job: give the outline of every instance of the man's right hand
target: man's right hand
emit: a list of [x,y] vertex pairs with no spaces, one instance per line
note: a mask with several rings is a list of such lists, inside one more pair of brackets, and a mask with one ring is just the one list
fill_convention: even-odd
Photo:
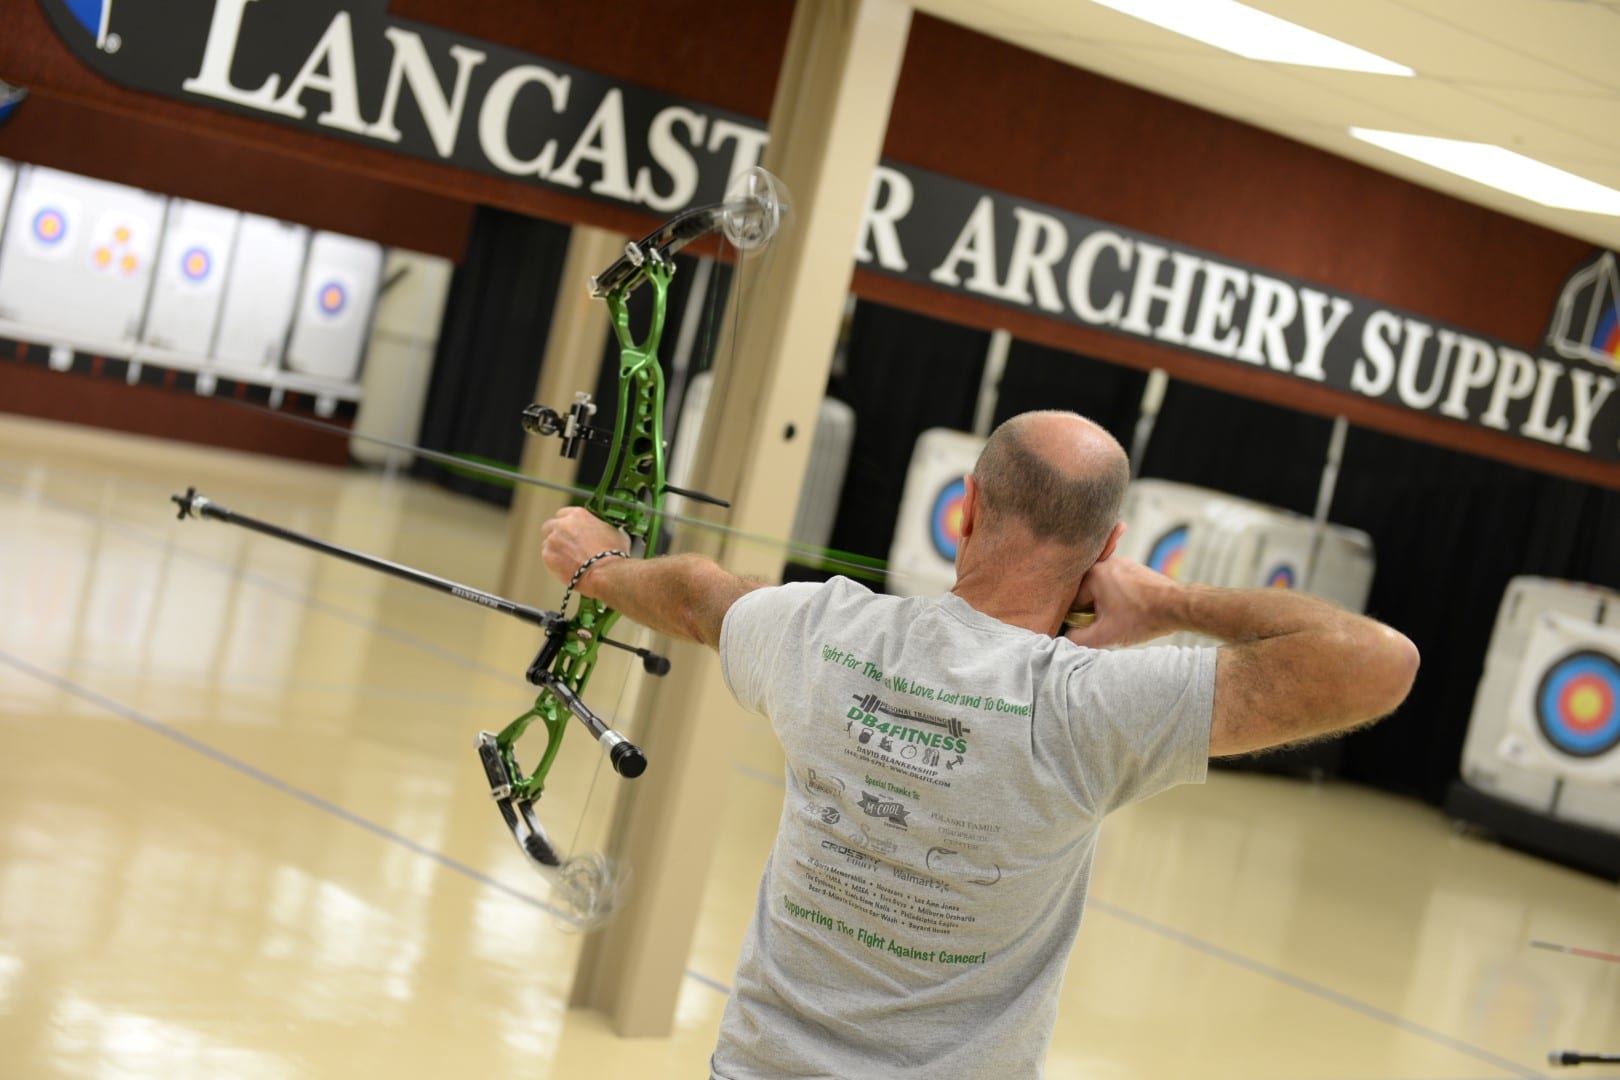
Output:
[[1104,648],[1140,644],[1182,628],[1177,613],[1179,595],[1183,588],[1170,578],[1134,560],[1114,555],[1093,565],[1080,583],[1071,609],[1094,612],[1095,618],[1089,625],[1068,629],[1064,636],[1075,644],[1091,648]]

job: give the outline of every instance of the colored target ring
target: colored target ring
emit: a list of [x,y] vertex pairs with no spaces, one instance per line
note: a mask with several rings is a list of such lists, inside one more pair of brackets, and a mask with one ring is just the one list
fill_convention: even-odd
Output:
[[1178,525],[1165,532],[1152,546],[1146,564],[1152,569],[1174,579],[1179,580],[1187,550],[1189,530],[1186,525]]
[[1561,753],[1578,758],[1595,758],[1620,747],[1620,662],[1608,654],[1594,650],[1580,650],[1558,660],[1544,672],[1539,682],[1534,702],[1537,725],[1545,739]]
[[182,275],[190,282],[199,283],[205,280],[211,271],[212,260],[208,251],[201,247],[191,247],[182,254],[180,266]]
[[1289,565],[1285,563],[1276,565],[1265,577],[1265,587],[1272,588],[1293,589],[1296,583],[1296,575],[1294,569]]
[[342,284],[336,281],[330,281],[321,287],[317,295],[318,306],[323,313],[330,316],[335,316],[343,310],[347,302],[347,295],[346,290]]
[[65,216],[61,211],[47,207],[39,211],[32,220],[32,228],[34,235],[39,242],[48,246],[54,246],[62,241],[67,231],[67,222]]
[[962,506],[965,493],[965,478],[958,478],[943,486],[934,501],[930,519],[930,536],[936,552],[941,558],[954,563],[961,538]]

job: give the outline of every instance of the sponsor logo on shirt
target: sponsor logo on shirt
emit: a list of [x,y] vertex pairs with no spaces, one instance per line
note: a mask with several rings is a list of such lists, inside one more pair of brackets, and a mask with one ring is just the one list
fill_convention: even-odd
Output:
[[859,805],[861,810],[870,817],[882,819],[889,825],[902,829],[908,829],[907,817],[910,812],[902,801],[894,799],[885,799],[870,792],[863,792]]

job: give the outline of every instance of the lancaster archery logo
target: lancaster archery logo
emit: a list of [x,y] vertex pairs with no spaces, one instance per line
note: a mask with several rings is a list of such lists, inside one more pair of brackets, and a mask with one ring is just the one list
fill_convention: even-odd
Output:
[[1561,291],[1548,336],[1549,342],[1558,354],[1570,359],[1579,359],[1620,371],[1620,274],[1614,253],[1605,250],[1570,275]]
[[109,28],[113,0],[55,0],[55,6],[65,9],[67,14],[93,38],[98,49],[117,52],[116,35],[111,34]]

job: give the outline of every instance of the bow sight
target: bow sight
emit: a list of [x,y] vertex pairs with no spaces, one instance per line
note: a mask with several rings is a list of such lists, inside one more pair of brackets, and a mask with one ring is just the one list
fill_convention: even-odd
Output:
[[[574,614],[534,608],[415,569],[236,513],[191,490],[173,497],[183,519],[193,516],[226,522],[338,557],[512,616],[542,628],[544,640],[525,677],[541,690],[532,707],[497,734],[481,731],[474,742],[496,805],[523,853],[553,882],[559,897],[579,925],[595,926],[610,914],[625,875],[608,859],[595,853],[565,859],[551,842],[535,811],[570,715],[580,721],[602,746],[617,773],[628,779],[641,775],[648,765],[644,753],[601,719],[582,699],[602,644],[635,653],[648,673],[663,676],[670,668],[666,657],[607,637],[619,614],[594,599],[581,597]],[[529,433],[562,438],[562,456],[575,459],[586,444],[605,446],[610,460],[585,507],[621,529],[644,558],[657,552],[664,496],[674,493],[725,507],[723,500],[672,486],[665,481],[662,424],[664,388],[657,352],[665,320],[669,283],[676,270],[672,255],[697,238],[717,232],[742,252],[757,250],[776,236],[788,204],[779,181],[756,167],[735,181],[721,204],[685,211],[639,241],[628,243],[624,254],[590,282],[591,295],[606,300],[621,349],[615,422],[611,428],[593,424],[597,408],[589,394],[579,393],[565,413],[537,404],[523,409],[522,424]],[[653,311],[647,335],[638,343],[629,328],[628,295],[647,283],[653,285]],[[537,765],[526,775],[515,758],[516,743],[536,719],[545,727],[548,741]]]

